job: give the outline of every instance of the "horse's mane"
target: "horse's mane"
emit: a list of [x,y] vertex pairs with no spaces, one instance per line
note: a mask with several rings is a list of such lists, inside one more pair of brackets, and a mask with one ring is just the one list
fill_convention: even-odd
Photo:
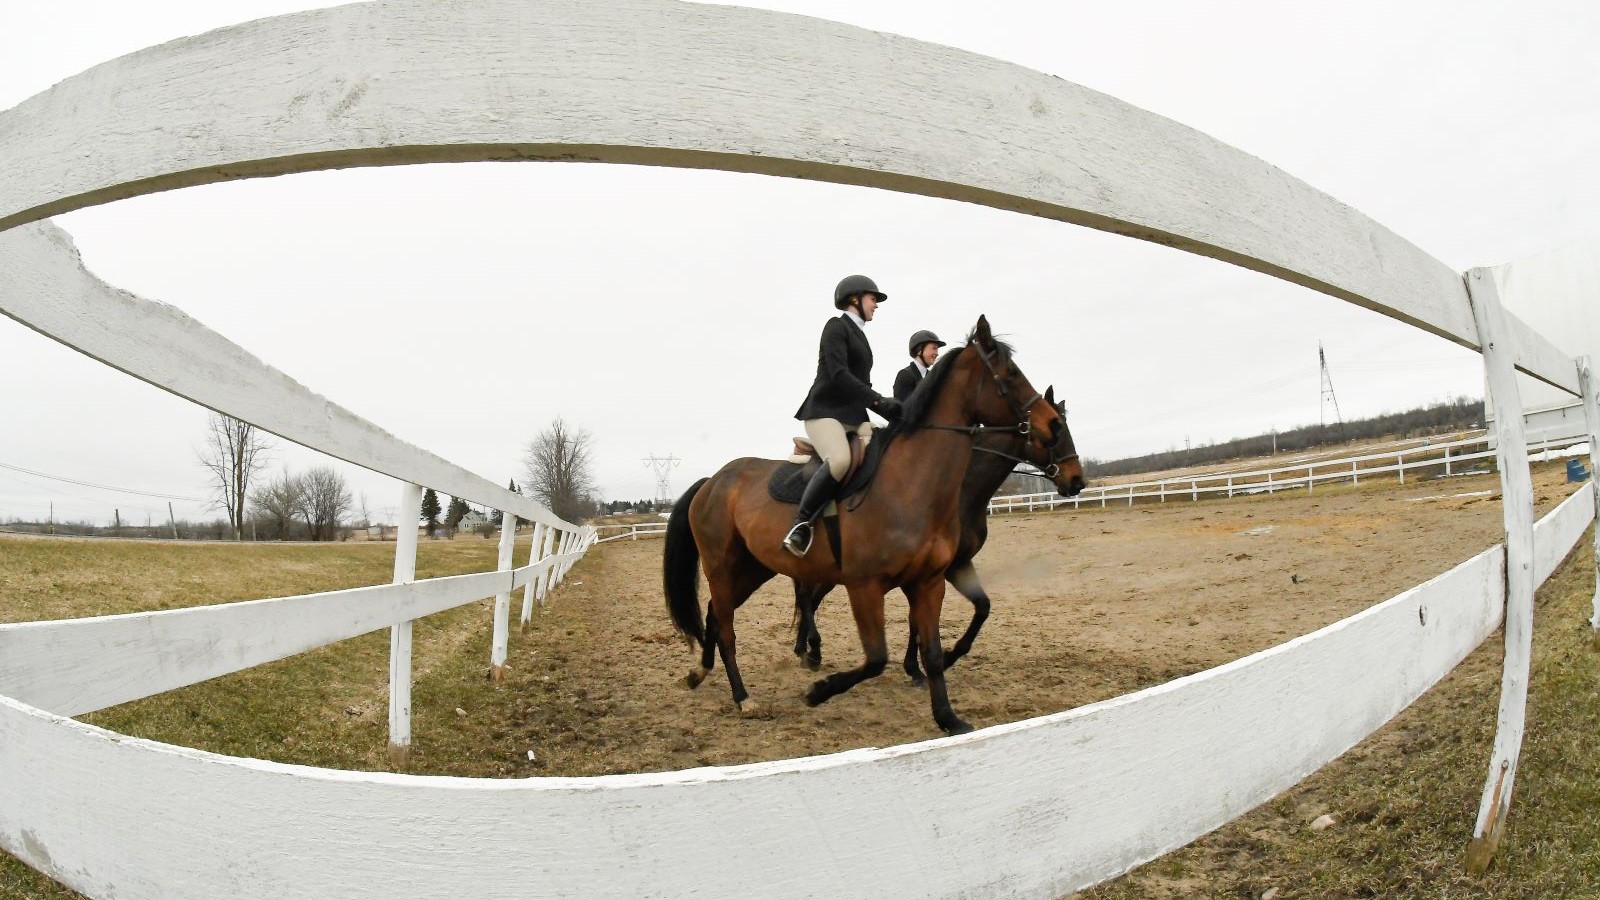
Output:
[[[900,420],[891,427],[895,433],[912,431],[922,425],[949,374],[954,368],[956,358],[972,346],[973,335],[969,332],[965,344],[947,353],[935,363],[904,403]],[[993,339],[997,352],[994,361],[999,371],[1005,371],[1014,351],[1008,343],[997,339]]]

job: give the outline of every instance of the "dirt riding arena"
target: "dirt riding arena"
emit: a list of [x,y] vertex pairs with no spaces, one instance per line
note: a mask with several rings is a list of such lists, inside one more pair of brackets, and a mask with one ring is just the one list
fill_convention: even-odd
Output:
[[[950,695],[957,711],[978,728],[1068,709],[1215,666],[1334,622],[1446,570],[1501,539],[1498,477],[1484,475],[1396,485],[1392,482],[1267,496],[997,517],[977,566],[995,605],[975,650],[950,673]],[[539,636],[512,651],[513,672],[495,691],[517,696],[518,721],[502,724],[527,746],[538,746],[538,760],[515,774],[596,774],[735,764],[936,738],[925,691],[911,685],[898,666],[905,645],[906,604],[897,592],[888,603],[892,665],[885,674],[813,710],[801,698],[817,675],[796,664],[792,655],[791,591],[788,580],[770,582],[740,610],[736,624],[744,679],[762,711],[752,719],[736,713],[721,667],[695,692],[680,683],[694,658],[666,620],[660,585],[661,541],[640,538],[594,547],[539,623]],[[825,673],[860,664],[861,650],[842,588],[825,600],[819,617]],[[1534,473],[1540,515],[1568,495],[1558,466]],[[951,645],[970,617],[970,605],[952,590],[944,604],[944,642]]]

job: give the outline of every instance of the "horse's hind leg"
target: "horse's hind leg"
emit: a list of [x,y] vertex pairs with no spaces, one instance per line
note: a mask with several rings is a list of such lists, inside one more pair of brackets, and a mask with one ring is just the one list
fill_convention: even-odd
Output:
[[708,604],[704,632],[705,638],[701,646],[701,660],[699,666],[691,670],[683,681],[691,689],[697,688],[714,668],[717,639],[719,628],[713,607]]
[[990,601],[971,562],[969,561],[948,569],[945,578],[974,606],[974,614],[965,631],[944,659],[944,668],[948,669],[969,652],[978,634],[990,613]]
[[806,695],[808,705],[815,706],[867,679],[878,676],[886,667],[888,657],[884,625],[884,590],[881,585],[868,583],[847,586],[854,615],[865,654],[865,660],[862,667],[830,675],[814,683]]
[[751,714],[757,711],[758,705],[750,698],[742,679],[737,660],[734,626],[734,612],[752,593],[773,576],[772,572],[748,555],[714,575],[708,573],[711,597],[711,613],[707,617],[715,616],[715,642],[728,676],[734,702],[742,713]]
[[942,574],[918,583],[911,588],[911,618],[918,635],[923,661],[926,667],[932,712],[937,725],[948,734],[958,734],[972,731],[971,726],[955,714],[949,702],[944,674],[945,668],[939,630],[939,621],[944,591],[944,580]]

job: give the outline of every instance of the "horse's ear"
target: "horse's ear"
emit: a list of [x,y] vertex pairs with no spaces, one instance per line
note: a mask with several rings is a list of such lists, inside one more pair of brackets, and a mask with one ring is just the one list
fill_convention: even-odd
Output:
[[1053,384],[1048,386],[1044,396],[1045,401],[1048,406],[1055,407],[1055,401],[1053,391]]
[[993,338],[989,324],[985,315],[981,314],[976,325],[973,330],[972,335],[972,339],[982,345],[988,346],[993,344]]

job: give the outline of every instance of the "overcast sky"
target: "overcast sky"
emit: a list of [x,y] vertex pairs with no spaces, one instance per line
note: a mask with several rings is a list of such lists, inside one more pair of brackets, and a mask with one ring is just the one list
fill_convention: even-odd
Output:
[[[911,332],[926,327],[955,342],[982,312],[1019,347],[1019,362],[1036,384],[1055,383],[1082,454],[1105,459],[1318,422],[1317,342],[1324,344],[1341,412],[1350,419],[1482,391],[1477,355],[1344,302],[1210,260],[1085,229],[942,200],[752,175],[550,163],[393,167],[258,179],[145,196],[59,217],[95,273],[117,286],[174,304],[310,387],[400,436],[498,482],[522,478],[523,446],[557,415],[592,432],[603,497],[635,499],[655,492],[644,456],[675,454],[674,493],[736,456],[781,456],[815,369],[816,340],[840,276],[862,271],[892,296],[869,328],[877,359],[873,382],[887,394]],[[1278,166],[1364,212],[1455,268],[1493,265],[1600,232],[1599,3],[1285,2],[859,2],[799,0],[748,4],[849,22],[1004,58],[1091,87],[1197,128]],[[197,499],[208,494],[196,455],[207,413],[0,317],[0,464],[91,483]],[[0,3],[0,110],[104,60],[187,34],[320,5],[293,1],[139,2]],[[0,517],[88,519],[163,520],[167,500],[70,484],[0,468]],[[379,518],[398,498],[394,480],[339,464]],[[325,459],[277,440],[273,466],[301,469]],[[179,518],[209,517],[203,502],[178,501]]]

